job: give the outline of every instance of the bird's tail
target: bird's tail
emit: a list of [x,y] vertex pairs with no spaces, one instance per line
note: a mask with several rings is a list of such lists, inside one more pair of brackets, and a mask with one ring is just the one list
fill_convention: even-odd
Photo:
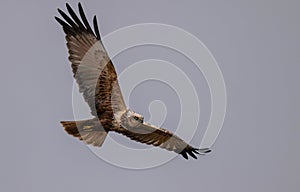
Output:
[[106,132],[96,119],[90,119],[89,120],[75,121],[62,121],[60,122],[64,128],[67,133],[82,140],[87,144],[91,144],[94,146],[101,147],[107,135],[107,130]]

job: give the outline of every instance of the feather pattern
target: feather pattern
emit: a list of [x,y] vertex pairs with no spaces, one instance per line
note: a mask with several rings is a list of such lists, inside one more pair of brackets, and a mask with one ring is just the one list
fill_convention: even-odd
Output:
[[180,154],[186,159],[188,159],[188,155],[189,155],[197,160],[197,156],[194,154],[203,154],[211,151],[207,150],[200,149],[200,150],[189,145],[183,140],[174,134],[162,128],[157,127],[148,123],[144,123],[139,126],[140,127],[134,128],[129,128],[127,127],[118,132],[138,142],[159,147],[167,150],[176,152],[176,153]]
[[[91,110],[91,114],[96,117],[90,120],[80,121],[63,121],[61,122],[66,131],[70,134],[89,144],[100,147],[103,143],[109,130],[122,134],[135,141],[163,148],[181,154],[184,158],[188,159],[188,155],[196,159],[196,154],[203,154],[209,152],[209,149],[198,149],[189,145],[182,139],[170,132],[162,128],[159,128],[147,123],[143,123],[143,116],[136,116],[135,119],[142,118],[138,120],[139,125],[134,127],[122,126],[129,123],[130,116],[124,116],[127,111],[117,79],[117,74],[113,65],[102,43],[98,27],[96,15],[93,19],[93,23],[94,31],[90,26],[80,3],[78,5],[80,19],[68,3],[66,6],[70,17],[60,9],[57,10],[63,19],[56,17],[55,18],[62,27],[66,35],[67,46],[73,75],[78,85],[80,93],[82,93],[85,100],[88,104]],[[125,124],[122,123],[124,119]]]
[[[93,31],[88,22],[80,2],[78,5],[80,14],[82,21],[79,19],[71,7],[67,3],[66,6],[71,18],[58,8],[58,11],[65,21],[64,21],[57,17],[54,18],[61,24],[66,35],[67,47],[69,51],[69,61],[70,59],[74,78],[78,84],[80,93],[82,93],[85,100],[90,106],[92,115],[97,116],[101,119],[114,119],[114,112],[122,111],[126,110],[126,107],[122,97],[120,88],[117,79],[117,75],[114,67],[101,41],[96,18],[94,17],[95,34]],[[105,128],[109,129],[112,124]],[[114,97],[110,97],[113,93]]]

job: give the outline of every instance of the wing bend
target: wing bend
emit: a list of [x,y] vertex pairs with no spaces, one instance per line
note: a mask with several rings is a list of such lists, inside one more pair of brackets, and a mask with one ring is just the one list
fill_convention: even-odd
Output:
[[183,140],[174,134],[162,128],[159,128],[153,125],[147,123],[143,123],[137,128],[134,131],[130,130],[124,128],[124,130],[120,131],[120,133],[138,142],[159,147],[171,151],[173,151],[181,155],[186,159],[188,159],[188,155],[189,155],[194,158],[197,159],[196,153],[197,154],[204,154],[210,152],[210,150],[208,149],[198,149],[193,147],[189,145]]
[[97,19],[94,15],[93,23],[94,27],[94,32],[89,24],[82,7],[79,2],[78,7],[81,20],[79,18],[68,3],[66,6],[70,17],[58,8],[58,11],[64,20],[57,17],[54,18],[61,24],[66,35],[67,46],[69,53],[69,61],[70,59],[74,78],[79,86],[79,91],[82,93],[85,100],[89,105],[92,115],[97,116],[101,119],[102,117],[108,119],[114,119],[114,112],[124,111],[126,108],[117,79],[117,74],[113,65],[102,43],[97,23]]

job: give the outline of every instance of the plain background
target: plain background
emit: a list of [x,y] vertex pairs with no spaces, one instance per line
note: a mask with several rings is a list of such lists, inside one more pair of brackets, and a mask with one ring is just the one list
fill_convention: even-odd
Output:
[[[62,29],[52,18],[57,14],[56,7],[65,10],[65,1],[12,1],[3,0],[1,4],[0,12],[1,30],[0,42],[1,56],[0,85],[2,90],[0,103],[1,131],[0,147],[1,145],[0,186],[1,191],[52,191],[173,191],[204,191],[208,192],[231,191],[284,191],[295,192],[300,190],[299,119],[300,109],[299,102],[300,22],[300,2],[296,0],[251,0],[179,1],[163,0],[141,1],[134,0],[120,1],[112,0],[108,1],[102,0],[82,2],[89,19],[95,14],[98,18],[102,36],[122,27],[138,23],[153,22],[175,25],[188,31],[204,42],[216,58],[223,74],[227,88],[228,106],[224,126],[211,154],[196,160],[187,161],[179,157],[164,165],[151,169],[137,171],[119,168],[111,165],[98,158],[83,144],[65,134],[58,121],[73,119],[72,110],[72,80]],[[191,143],[198,146],[209,115],[209,94],[203,76],[184,62],[188,62],[182,55],[161,48],[147,47],[135,48],[119,55],[114,61],[119,73],[127,66],[141,59],[153,58],[164,59],[174,63],[187,72],[197,87],[203,106],[203,114],[199,129]],[[151,82],[142,84],[132,93],[131,106],[147,116],[147,104],[154,99],[165,99],[166,106],[176,109],[178,98],[162,84]],[[177,111],[170,109],[164,126],[172,131],[172,125],[177,123]],[[142,90],[156,90],[151,97],[141,99]],[[77,2],[69,1],[73,8],[77,10]],[[123,138],[116,135],[115,138],[123,142]]]

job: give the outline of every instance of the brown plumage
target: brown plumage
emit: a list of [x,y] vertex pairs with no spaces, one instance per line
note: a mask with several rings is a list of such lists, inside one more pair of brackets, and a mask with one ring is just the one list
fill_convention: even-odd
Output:
[[160,147],[181,154],[184,158],[188,159],[188,155],[197,158],[196,154],[203,154],[209,152],[209,149],[198,149],[194,148],[175,135],[168,131],[143,122],[143,117],[126,108],[118,82],[117,78],[117,74],[113,65],[102,43],[95,15],[93,20],[94,32],[89,23],[79,2],[78,6],[81,19],[78,18],[76,14],[68,4],[66,4],[67,9],[71,18],[58,8],[58,11],[64,20],[57,17],[54,18],[61,24],[66,35],[67,47],[69,51],[69,60],[70,60],[74,78],[79,86],[79,90],[91,109],[91,114],[96,118],[80,121],[63,121],[61,122],[66,132],[84,141],[85,143],[100,147],[103,143],[109,131],[114,131],[124,135],[135,141]]

